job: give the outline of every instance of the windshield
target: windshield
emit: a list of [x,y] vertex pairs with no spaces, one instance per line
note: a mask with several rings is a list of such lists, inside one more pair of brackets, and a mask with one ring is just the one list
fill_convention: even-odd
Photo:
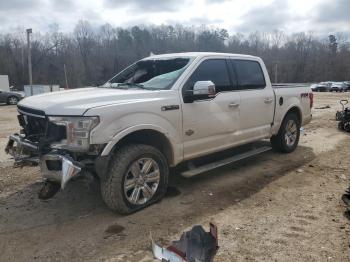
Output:
[[101,87],[115,88],[122,89],[135,88],[139,88],[155,90],[159,90],[170,89],[171,87],[180,76],[190,63],[193,59],[186,57],[165,59],[143,60],[139,61],[125,69],[110,80]]

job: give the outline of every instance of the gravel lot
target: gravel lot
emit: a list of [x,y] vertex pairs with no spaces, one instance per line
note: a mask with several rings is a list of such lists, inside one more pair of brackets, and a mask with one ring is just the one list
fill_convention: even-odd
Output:
[[189,179],[182,178],[174,171],[168,196],[162,201],[133,215],[123,216],[113,213],[103,204],[98,188],[87,181],[74,181],[50,200],[42,201],[37,198],[37,193],[41,186],[39,170],[35,168],[12,169],[10,160],[3,152],[9,134],[18,131],[15,106],[0,106],[0,261],[153,261],[150,246],[149,236],[151,231],[154,239],[161,243],[167,243],[178,238],[182,232],[196,224],[208,225],[211,220],[219,227],[219,251],[214,261],[349,261],[350,253],[350,243],[349,239],[350,227],[345,207],[340,200],[341,195],[350,182],[350,135],[337,130],[337,123],[333,120],[340,98],[350,98],[350,93],[316,93],[315,98],[315,108],[330,105],[329,109],[313,109],[313,122],[306,126],[298,148],[294,153],[286,155],[271,152]]

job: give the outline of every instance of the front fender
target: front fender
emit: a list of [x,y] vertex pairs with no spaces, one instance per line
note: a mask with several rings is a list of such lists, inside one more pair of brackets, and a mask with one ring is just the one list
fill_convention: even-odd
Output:
[[[153,98],[141,98],[136,101],[120,104],[107,105],[102,107],[93,108],[87,111],[84,115],[89,116],[100,116],[100,123],[91,131],[90,138],[91,144],[106,144],[103,155],[108,155],[118,142],[126,136],[134,132],[144,130],[154,130],[164,135],[168,140],[173,149],[173,159],[176,163],[183,156],[182,147],[182,116],[180,108],[176,110],[162,110],[162,106],[169,105],[179,105],[178,93],[170,90],[159,93],[151,93]],[[158,96],[160,98],[153,99]]]
[[125,115],[116,119],[102,119],[103,125],[95,130],[91,134],[91,140],[92,144],[106,144],[101,156],[108,156],[112,150],[119,141],[128,135],[137,131],[148,130],[156,131],[164,135],[171,145],[173,154],[173,163],[176,164],[182,161],[183,155],[183,146],[181,140],[181,118],[175,114],[175,111],[171,111],[164,117],[158,114],[146,113],[137,113]]
[[161,127],[155,125],[147,124],[139,124],[141,125],[137,125],[129,127],[121,131],[114,136],[107,144],[101,154],[103,156],[107,156],[118,142],[128,135],[134,132],[144,130],[152,130],[157,131],[165,135],[173,146],[174,146],[174,141],[173,143],[170,134],[166,130]]

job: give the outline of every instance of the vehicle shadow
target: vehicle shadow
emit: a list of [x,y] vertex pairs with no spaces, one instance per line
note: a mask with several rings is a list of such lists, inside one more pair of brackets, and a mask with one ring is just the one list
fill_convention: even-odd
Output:
[[185,193],[182,195],[192,194],[193,190],[202,190],[204,199],[208,200],[206,205],[212,208],[211,211],[207,210],[201,211],[207,214],[214,214],[219,210],[224,209],[253,195],[274,181],[285,175],[290,171],[295,170],[311,161],[316,157],[312,149],[308,147],[300,146],[293,154],[280,154],[272,151],[231,164],[196,176],[191,178],[184,178],[180,176],[173,176],[170,182]]
[[[223,210],[237,204],[241,201],[255,194],[272,182],[287,174],[288,172],[308,163],[316,157],[311,148],[300,145],[293,154],[281,154],[269,152],[190,178],[182,178],[177,170],[173,170],[171,175],[169,192],[163,200],[145,209],[130,215],[124,216],[111,212],[102,201],[98,188],[91,188],[91,184],[80,180],[71,182],[65,190],[59,192],[51,199],[44,201],[38,199],[37,194],[42,184],[38,182],[31,184],[19,191],[6,197],[0,199],[0,235],[7,235],[9,239],[13,239],[11,234],[25,232],[31,236],[39,234],[42,244],[46,241],[55,241],[50,236],[42,237],[47,233],[64,231],[64,237],[58,238],[67,240],[71,238],[88,239],[98,238],[103,240],[106,236],[106,229],[111,225],[116,226],[120,225],[127,230],[127,235],[123,237],[124,241],[138,239],[137,249],[147,248],[149,244],[149,231],[156,237],[162,236],[165,229],[168,234],[172,234],[195,223],[202,218],[214,215]],[[79,238],[75,235],[79,229]],[[112,240],[119,241],[120,237]]]
[[53,224],[58,224],[88,216],[94,213],[111,213],[104,204],[100,195],[96,184],[94,185],[84,180],[79,179],[69,183],[64,190],[59,191],[53,198],[46,200],[39,200],[38,193],[43,186],[43,182],[37,182],[28,185],[22,189],[4,198],[0,198],[0,233],[7,233],[21,229],[26,229]]
[[[173,170],[170,176],[170,184],[169,191],[164,200],[156,204],[156,206],[168,205],[179,205],[179,201],[183,200],[184,205],[189,205],[197,203],[199,201],[203,202],[204,206],[214,204],[222,209],[236,203],[237,199],[242,200],[257,192],[273,181],[284,175],[289,171],[297,168],[312,160],[315,156],[311,148],[300,146],[293,154],[280,154],[272,152],[267,152],[257,156],[231,164],[227,166],[204,173],[191,178],[184,178],[180,176],[179,171]],[[100,195],[99,188],[97,184],[87,180],[83,180],[79,179],[68,184],[65,190],[59,192],[52,198],[48,200],[42,200],[38,199],[37,195],[43,183],[38,182],[27,186],[21,190],[1,200],[0,207],[0,215],[6,213],[6,218],[23,227],[27,226],[31,227],[39,221],[43,221],[44,216],[47,223],[59,223],[67,221],[87,215],[91,213],[108,213],[116,217],[120,215],[111,212],[105,205]],[[197,209],[196,212],[188,212],[193,217],[201,215],[200,213],[210,214],[217,211],[203,210],[199,213]],[[5,224],[0,222],[0,232],[7,231],[11,228],[7,223],[6,229],[1,226]],[[146,214],[148,209],[154,209],[153,206],[130,216],[138,217],[138,213]],[[28,224],[28,216],[32,218],[33,225]],[[17,226],[13,225],[13,229]]]

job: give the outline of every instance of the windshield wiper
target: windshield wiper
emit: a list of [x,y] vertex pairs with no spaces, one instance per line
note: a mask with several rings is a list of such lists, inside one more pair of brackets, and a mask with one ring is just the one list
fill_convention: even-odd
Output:
[[142,85],[144,84],[136,83],[118,83],[118,87],[122,86],[126,86],[132,88],[134,87],[147,90],[157,90],[157,89],[146,86]]
[[118,87],[121,86],[136,87],[144,89],[146,89],[142,84],[136,83],[118,83]]
[[116,89],[123,89],[134,88],[138,88],[148,90],[156,90],[156,89],[148,87],[145,86],[139,83],[113,83],[107,82],[107,83],[102,86],[102,87],[106,87]]

